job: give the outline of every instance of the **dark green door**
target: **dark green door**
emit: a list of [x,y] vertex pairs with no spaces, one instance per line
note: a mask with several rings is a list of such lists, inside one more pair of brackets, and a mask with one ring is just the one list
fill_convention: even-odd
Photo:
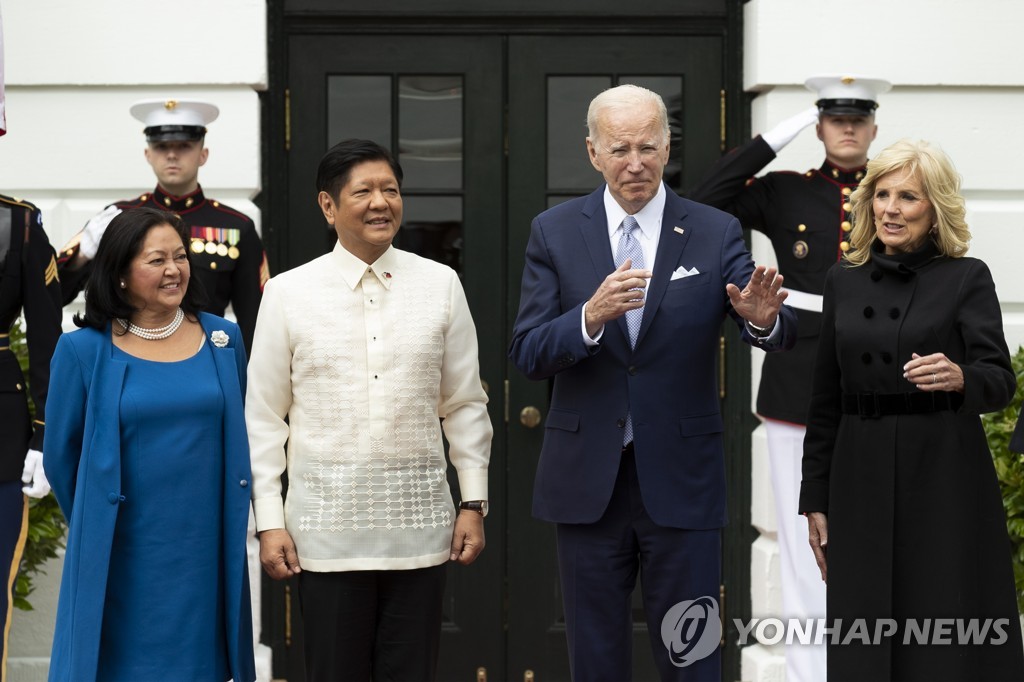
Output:
[[[543,429],[530,415],[543,419],[547,411],[548,383],[526,381],[504,358],[518,302],[523,259],[531,218],[552,204],[592,191],[602,180],[587,160],[584,141],[587,104],[600,89],[628,81],[661,92],[670,110],[674,146],[666,180],[676,190],[692,183],[720,152],[723,39],[713,37],[397,35],[332,35],[291,35],[287,49],[287,109],[291,125],[282,169],[271,169],[285,191],[277,191],[288,224],[274,226],[277,271],[293,267],[324,253],[333,240],[315,204],[314,178],[317,161],[330,144],[347,137],[371,138],[395,151],[405,171],[405,218],[397,246],[447,263],[460,272],[478,330],[482,377],[488,390],[494,434],[490,472],[491,510],[486,522],[487,549],[472,567],[450,566],[442,644],[440,680],[534,680],[545,682],[569,679],[552,527],[530,518],[532,485]],[[301,623],[294,586],[269,585],[265,586],[264,639],[275,647],[275,677],[302,680]],[[635,604],[635,681],[657,679],[638,595]]]

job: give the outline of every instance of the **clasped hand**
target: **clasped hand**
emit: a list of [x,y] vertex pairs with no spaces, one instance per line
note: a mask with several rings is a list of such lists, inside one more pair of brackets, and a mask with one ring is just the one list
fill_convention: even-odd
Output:
[[744,319],[754,325],[765,328],[771,327],[775,323],[782,305],[789,293],[782,289],[783,276],[777,273],[776,269],[761,265],[756,267],[747,285],[741,290],[732,283],[726,284],[726,292],[735,311]]
[[631,269],[631,260],[627,258],[618,268],[607,276],[586,304],[586,326],[588,334],[592,337],[607,323],[620,317],[628,311],[643,307],[645,303],[645,291],[648,281],[652,276],[652,271],[644,269]]

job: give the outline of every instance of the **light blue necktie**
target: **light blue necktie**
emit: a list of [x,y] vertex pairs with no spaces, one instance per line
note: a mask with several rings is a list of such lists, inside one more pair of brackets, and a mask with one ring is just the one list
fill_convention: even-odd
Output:
[[[620,266],[627,258],[631,260],[631,269],[641,269],[645,267],[642,249],[634,231],[640,229],[635,217],[627,215],[622,221],[620,234],[615,261],[616,268]],[[643,315],[643,307],[628,311],[625,314],[631,347],[635,347]],[[623,444],[626,445],[633,441],[633,428],[631,414],[627,414],[623,437]]]

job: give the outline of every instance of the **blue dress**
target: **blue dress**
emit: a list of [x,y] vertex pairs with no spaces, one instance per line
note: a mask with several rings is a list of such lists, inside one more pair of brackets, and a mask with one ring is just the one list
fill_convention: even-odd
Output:
[[115,348],[115,357],[128,363],[120,405],[122,487],[113,540],[100,643],[98,679],[140,682],[151,680],[226,680],[230,678],[224,607],[225,599],[221,502],[224,488],[223,424],[225,404],[212,355],[206,347],[184,361],[158,362],[137,358]]

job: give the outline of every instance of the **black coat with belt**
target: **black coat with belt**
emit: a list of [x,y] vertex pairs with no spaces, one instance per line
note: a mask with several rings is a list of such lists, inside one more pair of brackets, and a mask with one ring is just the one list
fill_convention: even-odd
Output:
[[[42,451],[50,361],[60,333],[62,316],[59,284],[54,251],[43,230],[40,212],[32,203],[0,195],[0,414],[2,418],[0,445],[0,482],[20,480],[27,449]],[[10,349],[9,330],[23,311],[29,358],[29,381],[27,385],[17,358]],[[30,418],[28,399],[30,392],[35,411],[34,418]]]
[[[822,294],[826,274],[849,247],[847,242],[851,230],[849,196],[864,175],[864,168],[842,170],[826,162],[819,168],[802,173],[779,171],[752,178],[777,156],[759,135],[748,143],[724,156],[714,165],[700,185],[687,194],[690,199],[719,208],[735,215],[744,227],[762,232],[771,240],[785,288],[816,295]],[[811,390],[811,372],[818,341],[821,313],[795,308],[798,319],[798,340],[792,351],[765,356],[757,399],[757,411],[761,416],[797,424],[804,424]]]
[[[1006,407],[1016,388],[1002,327],[1001,313],[990,272],[983,262],[972,258],[947,258],[930,242],[917,253],[888,257],[874,247],[869,263],[855,268],[843,263],[833,266],[826,279],[822,328],[805,442],[799,511],[826,513],[828,520],[828,619],[842,619],[844,638],[855,618],[895,619],[901,631],[877,645],[830,645],[828,680],[1024,680],[1024,661],[1005,517],[994,468],[979,415]],[[954,408],[907,414],[871,394],[903,394],[919,397],[925,393],[903,377],[903,367],[915,353],[923,356],[941,352],[964,371],[964,393],[941,395]],[[908,618],[991,619],[989,634],[999,639],[998,620],[1003,619],[1003,644],[957,646],[955,633],[949,645],[903,645]],[[851,395],[863,397],[861,413],[851,413]]]

